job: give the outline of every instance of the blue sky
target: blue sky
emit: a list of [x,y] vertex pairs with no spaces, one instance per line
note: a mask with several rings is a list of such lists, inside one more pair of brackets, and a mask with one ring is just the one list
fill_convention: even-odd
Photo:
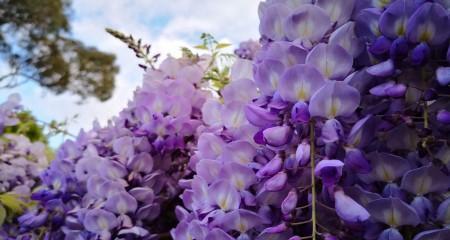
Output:
[[[258,38],[258,21],[257,12],[258,0],[114,0],[74,0],[71,21],[73,35],[87,44],[108,52],[116,54],[120,72],[116,79],[116,88],[111,99],[103,103],[91,98],[82,105],[77,104],[78,97],[69,94],[55,95],[39,87],[33,82],[11,90],[0,89],[0,101],[4,101],[8,95],[14,92],[20,93],[24,104],[38,119],[45,121],[70,119],[78,113],[78,118],[69,122],[69,131],[75,134],[82,128],[89,129],[96,118],[102,124],[120,111],[131,97],[134,89],[140,85],[143,72],[137,67],[138,61],[127,47],[117,40],[111,37],[104,31],[104,27],[110,27],[124,32],[131,33],[135,36],[141,38],[147,43],[151,43],[154,50],[165,56],[169,54],[176,56],[180,55],[179,47],[193,45],[199,43],[198,38],[202,32],[207,32],[212,34],[218,39],[235,44],[245,40]],[[63,141],[62,137],[52,138],[51,143],[54,148]],[[0,74],[8,71],[4,64],[0,64]]]

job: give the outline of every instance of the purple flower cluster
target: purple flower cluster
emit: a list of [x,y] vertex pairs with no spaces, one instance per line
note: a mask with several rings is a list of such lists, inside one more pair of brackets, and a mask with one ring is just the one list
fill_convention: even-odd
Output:
[[143,86],[135,92],[134,98],[122,112],[104,128],[95,123],[93,129],[87,132],[81,131],[75,141],[68,140],[59,149],[49,168],[42,173],[43,186],[31,195],[33,199],[39,201],[39,205],[19,218],[21,231],[25,233],[20,238],[37,239],[42,235],[47,239],[156,239],[161,237],[176,224],[172,208],[179,203],[176,197],[179,193],[178,181],[188,173],[185,167],[190,157],[192,145],[196,143],[196,128],[201,125],[201,108],[209,93],[196,87],[202,79],[204,71],[204,62],[193,62],[189,59],[177,59],[169,57],[155,70],[150,69],[145,73]]
[[[64,142],[55,159],[41,177],[44,184],[31,196],[40,203],[19,219],[22,239],[160,239],[171,237],[176,240],[266,240],[336,239],[395,240],[445,240],[450,232],[450,137],[450,30],[450,3],[442,0],[267,0],[259,6],[261,42],[244,41],[235,52],[238,57],[230,72],[230,82],[217,95],[202,89],[205,85],[203,77],[210,63],[202,58],[167,58],[158,69],[149,69],[144,76],[144,83],[127,107],[104,128],[95,124],[91,131],[80,133],[76,140]],[[0,128],[15,119],[0,114]],[[10,108],[0,106],[0,112],[8,112]]]
[[23,211],[24,204],[29,202],[29,197],[33,189],[40,183],[39,178],[40,172],[46,168],[48,163],[45,145],[41,142],[31,142],[26,136],[17,134],[7,133],[4,132],[5,127],[11,127],[19,124],[20,120],[16,115],[23,110],[20,101],[20,96],[16,94],[9,96],[8,100],[0,105],[0,239],[17,230],[14,221],[16,215]]
[[171,233],[174,239],[376,239],[380,240],[391,239],[446,239],[450,201],[447,194],[450,186],[449,161],[450,105],[449,96],[449,31],[444,28],[450,23],[447,3],[443,1],[410,1],[406,0],[386,1],[314,1],[268,0],[260,4],[259,13],[263,47],[253,59],[253,75],[243,79],[235,78],[222,91],[223,103],[209,99],[203,108],[203,118],[208,127],[203,130],[199,138],[196,152],[188,165],[195,173],[192,179],[182,180],[179,184],[186,189],[181,196],[185,207],[177,207],[176,213],[180,223]]

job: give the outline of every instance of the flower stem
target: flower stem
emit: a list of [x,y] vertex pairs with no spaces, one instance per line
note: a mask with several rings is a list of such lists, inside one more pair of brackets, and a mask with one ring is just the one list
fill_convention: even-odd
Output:
[[429,128],[428,113],[428,106],[427,101],[424,101],[423,106],[423,112],[424,124],[424,128]]
[[316,195],[315,176],[314,172],[315,166],[315,124],[314,120],[310,120],[310,155],[311,177],[311,205],[312,205],[311,209],[312,231],[312,240],[316,240],[317,227],[316,220]]

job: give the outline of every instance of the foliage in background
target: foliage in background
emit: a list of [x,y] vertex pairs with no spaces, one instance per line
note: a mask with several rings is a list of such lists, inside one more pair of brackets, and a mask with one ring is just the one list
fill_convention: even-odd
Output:
[[57,94],[69,92],[79,95],[83,99],[90,97],[95,97],[104,102],[111,97],[115,84],[114,78],[119,68],[114,64],[115,56],[111,54],[102,52],[92,47],[86,46],[79,41],[71,38],[70,33],[69,13],[71,4],[71,0],[0,0],[0,55],[8,64],[11,70],[10,72],[0,76],[0,86],[4,88],[12,88],[27,82],[35,82]]

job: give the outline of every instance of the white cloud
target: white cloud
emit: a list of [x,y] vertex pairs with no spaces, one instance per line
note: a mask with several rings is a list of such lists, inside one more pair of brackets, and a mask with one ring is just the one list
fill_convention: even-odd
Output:
[[[138,61],[133,54],[124,44],[110,36],[104,30],[105,26],[131,34],[153,44],[151,48],[165,56],[166,54],[179,55],[180,46],[191,46],[198,43],[198,37],[201,32],[208,32],[220,39],[226,39],[234,43],[252,38],[258,38],[258,29],[257,6],[259,1],[253,0],[135,0],[74,0],[73,9],[72,29],[74,36],[87,44],[117,55],[117,63],[120,68],[120,73],[116,79],[116,87],[113,97],[106,102],[102,103],[94,99],[90,99],[82,105],[75,104],[78,98],[69,94],[65,94],[57,96],[51,93],[47,93],[42,97],[44,90],[25,86],[17,89],[23,96],[24,104],[29,108],[39,117],[47,121],[54,120],[62,120],[79,113],[78,121],[70,124],[70,132],[77,133],[80,128],[90,128],[93,120],[97,119],[104,124],[110,118],[118,113],[132,96],[133,90],[140,85],[142,72],[137,66]],[[4,91],[0,91],[0,96],[8,94]]]

